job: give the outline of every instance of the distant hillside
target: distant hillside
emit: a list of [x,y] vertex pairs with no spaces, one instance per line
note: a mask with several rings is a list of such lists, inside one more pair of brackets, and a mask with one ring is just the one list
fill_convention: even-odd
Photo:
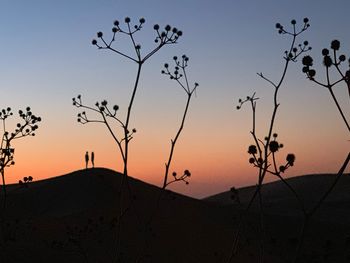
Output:
[[[282,181],[276,181],[274,182],[263,184],[262,194],[265,211],[272,213],[288,215],[299,215],[300,207],[295,197]],[[300,197],[307,209],[311,209],[334,181],[337,176],[334,174],[316,174],[312,175],[308,175],[295,177],[286,179],[287,182],[293,187]],[[345,174],[339,181],[334,189],[325,201],[320,210],[319,217],[328,217],[332,214],[331,219],[340,222],[350,218],[349,208],[350,206],[350,178],[349,174]],[[233,205],[236,203],[231,200],[231,191],[227,191],[203,199],[203,200],[222,205]],[[247,204],[255,191],[255,185],[238,189],[239,197],[242,204]],[[255,207],[257,207],[257,203],[255,203]]]

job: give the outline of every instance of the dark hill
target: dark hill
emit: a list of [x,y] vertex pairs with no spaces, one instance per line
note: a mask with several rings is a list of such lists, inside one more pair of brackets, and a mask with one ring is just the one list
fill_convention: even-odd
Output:
[[[130,177],[128,181],[132,193],[123,190],[123,201],[120,202],[120,187],[122,179],[121,174],[111,170],[100,168],[93,169],[82,170],[61,176],[31,183],[25,188],[17,184],[8,186],[7,209],[2,211],[3,231],[3,242],[0,241],[0,262],[67,262],[112,262],[116,251],[116,237],[119,226],[117,222],[121,220],[121,248],[124,260],[121,262],[134,262],[142,258],[142,262],[215,262],[217,257],[222,257],[229,249],[233,228],[231,213],[219,207],[185,196],[167,190],[163,192],[157,187]],[[127,210],[120,220],[120,207]],[[160,193],[163,193],[158,206],[157,203]]]
[[[345,174],[340,179],[333,190],[320,208],[316,217],[322,220],[329,220],[341,223],[345,221],[350,222],[350,194],[350,178],[349,174]],[[314,175],[307,175],[285,179],[294,189],[299,196],[306,209],[311,210],[327,190],[333,183],[336,178],[336,174],[318,174]],[[277,181],[264,184],[262,190],[262,195],[265,211],[270,213],[284,215],[296,215],[300,214],[300,206],[295,196],[286,186],[282,181]],[[235,205],[232,200],[230,191],[226,191],[206,198],[204,200],[222,205]],[[255,190],[255,185],[238,189],[239,198],[243,205],[247,205]],[[255,208],[257,208],[257,204],[255,201]]]
[[[224,193],[202,200],[198,200],[169,191],[162,191],[157,187],[130,177],[128,181],[130,192],[126,188],[120,193],[122,175],[111,170],[100,168],[77,171],[66,175],[30,183],[27,188],[19,185],[8,185],[7,209],[0,208],[0,263],[35,263],[39,262],[62,263],[114,263],[117,247],[122,254],[119,262],[160,263],[203,263],[226,262],[231,250],[233,238],[242,214],[239,241],[239,250],[233,262],[258,262],[259,240],[263,240],[265,252],[265,261],[271,263],[289,262],[293,257],[302,223],[294,198],[282,184],[277,182],[264,185],[264,206],[267,213],[264,218],[264,238],[258,234],[259,214],[256,209],[243,214],[241,208],[230,201],[228,193]],[[346,221],[349,213],[349,177],[344,177],[330,197],[323,209],[329,212],[326,208],[331,207],[334,214],[325,214],[325,220],[315,220],[310,222],[302,252],[303,262],[323,262],[325,255],[328,262],[343,262],[350,251],[350,221]],[[306,201],[312,203],[335,177],[331,175],[319,175],[288,179]],[[246,203],[253,190],[253,186],[239,189],[241,201]],[[343,224],[333,223],[336,217],[345,219]],[[121,217],[120,206],[124,212]]]

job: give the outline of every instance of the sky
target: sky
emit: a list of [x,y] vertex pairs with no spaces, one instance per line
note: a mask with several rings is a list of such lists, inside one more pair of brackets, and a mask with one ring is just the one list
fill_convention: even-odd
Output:
[[[255,73],[261,72],[275,82],[280,78],[284,64],[283,53],[289,47],[290,37],[278,34],[275,25],[277,21],[289,29],[291,19],[295,19],[300,26],[304,17],[310,18],[310,28],[299,37],[298,41],[308,40],[313,49],[308,53],[314,58],[317,71],[322,80],[321,51],[334,39],[339,39],[345,56],[350,54],[350,37],[348,33],[348,19],[349,1],[343,0],[332,1],[242,0],[180,0],[176,1],[162,0],[57,0],[0,0],[0,91],[0,108],[11,107],[15,112],[28,106],[43,120],[35,137],[27,137],[14,143],[16,165],[5,169],[7,182],[11,184],[28,175],[37,180],[61,175],[84,168],[84,153],[95,151],[95,165],[120,171],[122,166],[117,147],[103,125],[95,123],[81,125],[76,121],[79,110],[72,106],[72,98],[80,94],[88,105],[106,99],[111,105],[119,104],[120,116],[124,116],[130,97],[137,70],[136,64],[107,50],[99,50],[90,43],[99,30],[107,37],[112,34],[113,20],[123,21],[126,16],[137,22],[143,16],[146,20],[144,28],[135,36],[145,52],[154,46],[154,24],[175,26],[184,32],[176,45],[165,46],[144,65],[130,123],[137,131],[131,143],[129,170],[130,176],[157,185],[161,185],[170,148],[170,141],[177,132],[186,100],[186,94],[175,82],[160,74],[164,63],[171,64],[173,56],[187,55],[190,59],[187,71],[190,83],[199,83],[196,95],[192,100],[184,129],[176,147],[171,171],[191,170],[190,185],[179,183],[170,188],[186,195],[200,198],[236,187],[257,184],[257,170],[248,163],[248,146],[253,142],[251,136],[251,112],[248,107],[236,110],[238,99],[256,93],[259,98],[257,113],[257,133],[262,139],[266,135],[272,108],[273,88]],[[289,152],[297,156],[295,165],[285,173],[286,177],[315,173],[337,173],[349,150],[349,134],[337,111],[328,91],[310,82],[301,71],[302,65],[300,60],[291,64],[279,95],[280,104],[275,130],[279,135],[278,140],[286,146],[278,153],[281,161]],[[341,84],[335,91],[348,117],[350,112],[348,96]],[[114,48],[130,53],[130,44],[124,36],[117,36]]]

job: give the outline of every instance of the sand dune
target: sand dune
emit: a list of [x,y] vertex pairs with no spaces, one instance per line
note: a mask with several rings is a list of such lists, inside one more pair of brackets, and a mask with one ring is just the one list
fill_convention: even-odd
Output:
[[[120,202],[120,194],[121,174],[107,169],[97,168],[78,171],[51,179],[31,183],[28,188],[21,188],[17,185],[11,185],[7,188],[9,193],[6,211],[1,211],[1,227],[0,254],[1,262],[73,262],[113,262],[116,249],[116,235],[120,210],[120,206],[129,208],[121,221],[121,240],[122,262],[182,262],[187,263],[208,262],[227,262],[234,234],[242,211],[230,203],[227,192],[202,200],[198,200],[169,191],[165,191],[158,206],[156,206],[160,188],[129,177],[129,183],[132,195],[124,191],[123,202]],[[294,215],[292,196],[278,183],[271,183],[264,187],[264,198],[269,212],[266,216],[264,243],[266,252],[266,262],[288,262],[295,251],[295,245],[300,229],[300,217]],[[309,229],[302,258],[322,258],[325,253],[324,244],[331,244],[327,251],[328,262],[338,262],[346,257],[350,246],[349,221],[342,225],[336,224],[331,220],[327,221],[315,220]],[[259,237],[256,230],[258,221],[257,213],[254,209],[245,215],[240,238],[239,251],[233,262],[256,262],[258,253]],[[296,187],[306,201],[311,201],[332,179],[331,174],[290,179],[290,183]],[[330,198],[326,205],[342,209],[348,208],[349,178],[344,178],[334,194]],[[239,190],[243,204],[247,200],[253,189],[248,187]],[[291,207],[291,214],[278,212]]]
[[[6,258],[6,262],[36,262],[46,259],[42,262],[86,262],[85,253],[90,262],[112,262],[115,249],[116,220],[119,214],[119,188],[121,181],[121,174],[105,169],[89,169],[50,179],[31,183],[28,188],[21,188],[17,185],[9,185],[8,190],[8,203],[5,215],[7,239],[1,258]],[[166,191],[151,223],[146,225],[154,211],[160,189],[135,179],[130,178],[130,185],[132,189],[132,204],[122,223],[123,228],[122,235],[124,262],[133,262],[138,258],[144,255],[146,261],[141,262],[195,262],[205,259],[209,262],[215,262],[215,257],[228,249],[230,239],[222,240],[220,236],[228,226],[232,234],[231,218],[226,215],[225,210],[195,199],[177,194],[170,191]],[[68,240],[72,237],[80,242],[78,246]],[[222,246],[226,241],[226,247]]]

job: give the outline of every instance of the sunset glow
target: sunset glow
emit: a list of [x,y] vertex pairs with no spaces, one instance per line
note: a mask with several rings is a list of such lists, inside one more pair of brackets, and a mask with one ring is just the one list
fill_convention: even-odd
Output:
[[[171,63],[174,55],[186,54],[189,58],[188,76],[190,83],[198,82],[199,86],[191,104],[183,132],[176,147],[171,171],[183,172],[186,168],[192,172],[189,185],[180,183],[170,189],[196,197],[203,197],[236,187],[255,184],[257,171],[248,162],[247,148],[251,143],[251,112],[248,106],[236,111],[237,100],[255,92],[259,98],[257,113],[257,133],[262,139],[266,135],[272,109],[272,87],[255,73],[262,72],[271,79],[278,80],[282,72],[284,50],[289,48],[290,39],[285,35],[279,35],[275,27],[277,21],[289,27],[291,18],[301,23],[304,17],[309,17],[311,26],[297,41],[308,40],[313,49],[309,52],[315,59],[315,67],[323,74],[321,51],[334,39],[340,39],[342,53],[350,56],[350,39],[347,21],[350,2],[342,1],[330,8],[329,1],[317,1],[317,9],[311,1],[245,1],[157,1],[112,1],[5,1],[2,5],[0,16],[0,33],[2,37],[0,67],[1,108],[12,107],[15,113],[29,105],[35,114],[43,118],[35,137],[25,138],[14,143],[16,164],[5,170],[7,183],[14,183],[28,175],[38,180],[61,175],[84,168],[84,153],[94,151],[96,166],[122,171],[122,162],[116,145],[104,126],[97,123],[79,124],[76,117],[79,110],[72,106],[72,98],[80,94],[89,105],[106,98],[112,104],[119,104],[121,117],[125,115],[137,70],[137,65],[114,53],[98,49],[90,43],[99,30],[109,35],[115,19],[123,21],[126,16],[136,20],[143,17],[147,20],[137,39],[146,51],[154,46],[154,24],[175,26],[184,32],[178,44],[166,46],[144,65],[130,125],[138,130],[131,142],[129,172],[130,176],[157,185],[161,185],[172,139],[178,129],[187,95],[176,83],[160,73],[164,63]],[[349,135],[328,91],[308,81],[303,73],[301,61],[292,64],[279,94],[280,105],[275,130],[284,146],[278,156],[283,161],[288,152],[296,154],[296,165],[287,171],[285,177],[316,173],[336,173],[349,152]],[[335,92],[344,102],[348,95],[344,87],[340,86]],[[128,52],[129,42],[116,40],[115,46]],[[348,116],[350,109],[345,107]]]

